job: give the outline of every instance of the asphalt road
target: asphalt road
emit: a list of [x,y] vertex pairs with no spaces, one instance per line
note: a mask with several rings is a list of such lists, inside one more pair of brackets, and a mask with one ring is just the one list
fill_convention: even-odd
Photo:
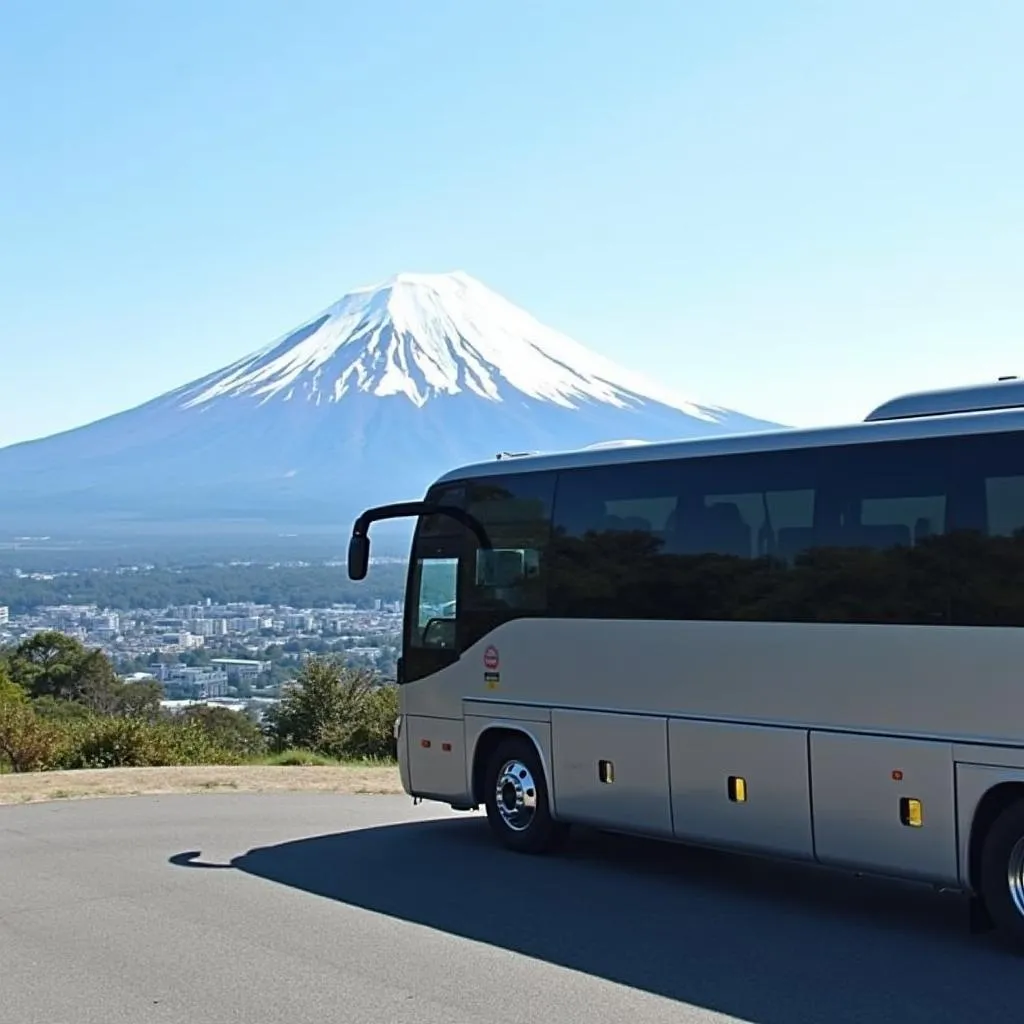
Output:
[[448,813],[398,797],[212,795],[113,799],[0,808],[0,1023],[5,1024],[304,1024],[310,1022],[503,1024],[510,1022],[689,1024],[738,1020],[769,1024],[1007,1023],[1022,1018],[1024,961],[1004,952],[991,937],[968,935],[962,901],[923,889],[613,837],[581,835],[558,858],[537,859],[508,854],[491,844],[482,817]]

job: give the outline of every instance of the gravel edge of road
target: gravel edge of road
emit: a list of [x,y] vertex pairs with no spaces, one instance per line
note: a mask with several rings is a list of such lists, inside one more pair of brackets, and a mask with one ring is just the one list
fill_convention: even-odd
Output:
[[117,796],[217,792],[257,793],[276,792],[320,792],[340,794],[390,795],[403,793],[397,767],[344,766],[187,766],[136,768],[113,768],[0,775],[0,805],[14,805],[59,800],[73,800]]

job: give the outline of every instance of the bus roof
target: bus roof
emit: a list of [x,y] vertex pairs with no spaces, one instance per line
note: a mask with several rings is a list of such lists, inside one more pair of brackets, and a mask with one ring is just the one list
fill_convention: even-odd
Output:
[[[981,390],[970,388],[903,396],[878,407],[864,422],[817,428],[784,428],[663,442],[638,443],[517,456],[461,466],[444,474],[434,482],[441,483],[473,478],[564,469],[756,452],[763,452],[931,437],[1024,430],[1024,381],[1016,381],[1019,405],[965,407],[961,404],[955,412],[945,411],[930,415],[927,410],[929,395],[939,396],[937,405],[949,407],[956,403],[951,394],[954,390],[966,396]],[[901,404],[908,411],[900,413]]]

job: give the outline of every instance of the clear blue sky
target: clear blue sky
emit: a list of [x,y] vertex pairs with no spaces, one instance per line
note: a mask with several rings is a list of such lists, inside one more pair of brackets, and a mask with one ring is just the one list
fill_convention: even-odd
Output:
[[1024,4],[919,0],[661,2],[398,0],[380,4],[322,0],[89,0],[4,0],[0,22],[0,444],[57,431],[143,401],[260,347],[349,290],[397,272],[463,269],[576,339],[671,384],[687,395],[798,425],[857,418],[892,392],[1024,372]]

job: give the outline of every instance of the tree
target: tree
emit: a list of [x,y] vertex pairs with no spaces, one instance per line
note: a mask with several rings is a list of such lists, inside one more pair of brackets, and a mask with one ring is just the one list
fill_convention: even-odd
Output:
[[86,694],[103,692],[116,684],[117,678],[109,658],[99,649],[89,650],[76,639],[56,631],[43,631],[23,641],[13,649],[7,660],[9,675],[34,698],[48,696],[63,700],[81,700]]
[[163,692],[161,684],[155,681],[127,683],[114,678],[96,680],[85,687],[79,701],[83,705],[98,715],[129,717],[153,721],[160,717]]
[[258,724],[245,713],[232,710],[228,708],[208,705],[195,705],[184,710],[180,717],[185,721],[194,721],[200,725],[216,747],[244,756],[255,756],[263,753],[266,748],[266,740]]
[[396,755],[393,726],[397,705],[395,687],[381,687],[372,672],[348,667],[332,658],[311,658],[305,661],[294,684],[287,687],[279,704],[266,713],[266,730],[274,747],[281,750],[291,747],[300,747],[338,758],[372,757],[393,759]]
[[86,652],[80,641],[56,631],[43,631],[25,640],[14,648],[8,659],[9,673],[33,697],[48,695],[62,699],[74,699],[78,691],[78,668]]

